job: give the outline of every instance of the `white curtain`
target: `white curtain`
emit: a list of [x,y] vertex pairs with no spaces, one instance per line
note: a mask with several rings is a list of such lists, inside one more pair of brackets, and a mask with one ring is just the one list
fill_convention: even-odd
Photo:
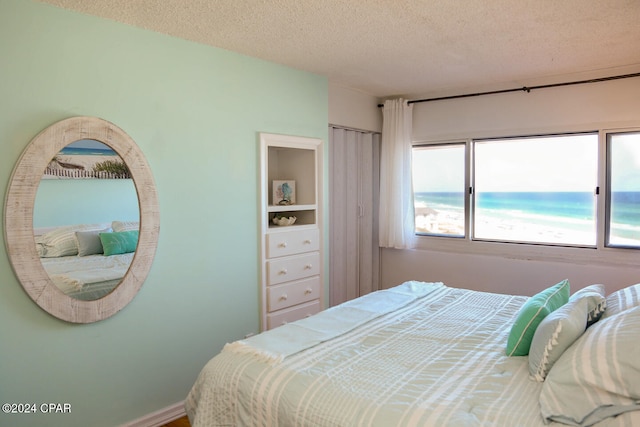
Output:
[[411,160],[412,106],[402,99],[386,100],[383,109],[383,124],[380,163],[380,197],[379,220],[379,241],[380,247],[403,249],[412,247],[414,240],[414,211],[412,181]]

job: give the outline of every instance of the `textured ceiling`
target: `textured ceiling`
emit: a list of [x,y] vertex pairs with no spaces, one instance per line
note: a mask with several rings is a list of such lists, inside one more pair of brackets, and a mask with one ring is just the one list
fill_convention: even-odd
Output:
[[538,82],[560,82],[570,74],[583,74],[591,78],[640,71],[640,0],[286,0],[40,0],[45,3],[210,45],[327,76],[330,82],[380,97],[397,95],[412,96],[520,86]]

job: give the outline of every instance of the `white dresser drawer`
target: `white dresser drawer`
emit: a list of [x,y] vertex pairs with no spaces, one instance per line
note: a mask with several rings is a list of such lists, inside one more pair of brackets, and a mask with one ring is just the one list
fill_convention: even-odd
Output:
[[269,287],[267,289],[267,302],[268,312],[272,312],[317,299],[320,297],[320,276],[315,276],[310,278]]
[[311,253],[266,261],[267,267],[268,285],[272,285],[300,279],[311,276],[318,275],[320,271],[320,256],[319,252],[313,252]]
[[270,233],[266,235],[267,241],[267,258],[273,258],[300,253],[315,251],[319,250],[319,231],[316,227],[315,229],[307,229],[291,231],[279,232]]
[[268,330],[285,324],[308,317],[319,312],[320,312],[320,302],[317,300],[312,302],[273,313],[268,314],[267,316]]

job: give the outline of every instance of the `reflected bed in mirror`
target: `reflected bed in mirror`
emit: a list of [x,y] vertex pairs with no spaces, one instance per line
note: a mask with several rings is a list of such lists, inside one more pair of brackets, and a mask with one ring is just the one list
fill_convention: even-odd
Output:
[[[53,124],[36,136],[25,149],[12,174],[5,205],[5,235],[8,255],[15,273],[26,292],[41,308],[56,317],[73,323],[90,323],[110,317],[119,311],[133,299],[146,279],[154,257],[159,233],[158,201],[152,174],[141,150],[124,131],[111,123],[95,117],[74,117]],[[103,152],[92,155],[109,155],[112,160],[121,159],[125,169],[123,176],[114,176],[112,170],[95,174],[95,159],[76,157],[86,143]]]
[[89,301],[99,299],[109,294],[123,279],[131,264],[137,244],[139,233],[139,223],[135,221],[114,221],[110,223],[81,224],[45,229],[34,227],[36,249],[44,268],[52,282],[65,294],[73,298]]
[[[38,188],[34,207],[33,222],[36,248],[45,270],[54,284],[66,295],[82,300],[95,300],[106,296],[121,282],[131,263],[137,242],[139,214],[138,198],[131,174],[122,158],[109,146],[99,141],[89,139],[73,142],[62,148],[47,165]],[[103,240],[108,244],[112,243],[115,237],[133,239],[126,251],[109,249],[105,255]],[[115,218],[127,221],[110,221]]]

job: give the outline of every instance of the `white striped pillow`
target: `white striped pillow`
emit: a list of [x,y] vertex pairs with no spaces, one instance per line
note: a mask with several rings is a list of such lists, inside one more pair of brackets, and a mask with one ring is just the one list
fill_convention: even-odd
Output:
[[540,396],[541,412],[545,422],[554,421],[573,425],[590,426],[609,417],[613,417],[625,412],[640,410],[640,347],[638,343],[640,327],[640,306],[639,306],[601,320],[589,328],[560,358],[554,365],[543,384]]
[[40,241],[40,246],[42,251],[41,256],[47,258],[78,255],[78,246],[75,233],[77,231],[85,231],[100,230],[105,228],[105,224],[78,224],[80,225],[65,226],[57,228],[41,236]]
[[112,222],[111,226],[114,232],[129,231],[139,230],[139,221],[112,221]]
[[607,308],[603,316],[603,318],[609,317],[631,308],[640,306],[640,284],[636,284],[619,290],[612,293],[606,297],[607,304]]

